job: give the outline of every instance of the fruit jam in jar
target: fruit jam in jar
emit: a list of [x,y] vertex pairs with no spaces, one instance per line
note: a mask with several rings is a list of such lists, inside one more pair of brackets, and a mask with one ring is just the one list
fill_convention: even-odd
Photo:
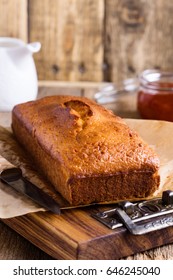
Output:
[[163,72],[156,70],[145,70],[139,77],[140,82],[140,86],[138,94],[137,102],[138,110],[142,118],[147,119],[163,120],[168,121],[173,121],[173,73],[167,72]]

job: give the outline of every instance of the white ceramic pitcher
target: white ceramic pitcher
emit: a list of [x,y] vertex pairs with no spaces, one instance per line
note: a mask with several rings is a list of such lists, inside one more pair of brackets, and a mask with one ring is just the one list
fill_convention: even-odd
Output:
[[37,42],[26,44],[20,39],[4,37],[0,37],[0,111],[11,111],[14,105],[28,101],[36,99],[38,90],[38,82],[36,69],[33,57],[32,55],[40,50],[41,44]]

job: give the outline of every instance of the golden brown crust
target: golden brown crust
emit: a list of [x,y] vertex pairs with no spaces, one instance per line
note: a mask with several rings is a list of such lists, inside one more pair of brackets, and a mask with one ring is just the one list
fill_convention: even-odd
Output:
[[33,157],[43,172],[58,191],[73,205],[86,204],[93,202],[108,201],[138,197],[144,197],[150,195],[157,189],[159,182],[159,177],[157,173],[159,166],[159,159],[152,149],[132,130],[128,127],[122,119],[87,98],[83,98],[70,96],[52,96],[18,105],[13,110],[12,127],[15,134],[18,139],[26,148]]

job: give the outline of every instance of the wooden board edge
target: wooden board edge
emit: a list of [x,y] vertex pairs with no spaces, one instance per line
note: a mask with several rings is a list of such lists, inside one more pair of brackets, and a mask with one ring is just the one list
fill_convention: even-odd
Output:
[[[67,237],[63,233],[59,232],[45,219],[43,220],[43,213],[39,212],[38,213],[34,213],[9,219],[1,219],[1,221],[7,225],[15,231],[34,245],[52,257],[56,259],[64,260],[62,259],[75,260],[77,257],[77,251],[78,245],[75,241],[71,240],[67,240]],[[51,213],[44,213],[47,217]]]
[[173,242],[173,227],[169,227],[158,231],[154,231],[144,235],[133,235],[126,230],[124,227],[117,230],[113,230],[112,235],[106,236],[101,237],[103,238],[98,238],[94,239],[89,242],[85,243],[79,245],[77,258],[80,260],[119,260],[133,255],[137,253],[141,253],[151,249],[153,249]]

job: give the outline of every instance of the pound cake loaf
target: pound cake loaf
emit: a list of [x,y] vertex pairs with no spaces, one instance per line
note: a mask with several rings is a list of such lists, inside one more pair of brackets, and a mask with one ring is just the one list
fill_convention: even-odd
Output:
[[102,202],[109,202],[137,198],[146,197],[152,194],[159,186],[159,177],[158,173],[159,163],[158,157],[152,149],[139,137],[137,133],[128,127],[124,120],[97,104],[93,101],[86,98],[61,95],[63,96],[51,96],[21,104],[15,106],[12,112],[12,128],[15,135],[18,140],[33,158],[37,167],[47,178],[58,192],[72,205],[79,205]]

